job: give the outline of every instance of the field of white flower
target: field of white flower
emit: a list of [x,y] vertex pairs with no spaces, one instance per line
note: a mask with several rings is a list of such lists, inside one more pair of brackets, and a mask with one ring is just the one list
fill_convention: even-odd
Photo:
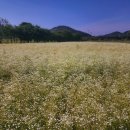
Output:
[[56,43],[34,44],[1,44],[0,47],[0,115],[0,129],[3,130],[130,130],[130,44],[124,43],[100,43],[92,42],[76,43],[70,42],[72,43]]

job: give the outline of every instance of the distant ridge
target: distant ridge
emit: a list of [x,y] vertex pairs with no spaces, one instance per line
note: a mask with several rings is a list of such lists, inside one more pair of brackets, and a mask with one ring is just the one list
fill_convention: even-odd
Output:
[[109,34],[104,35],[104,37],[121,37],[122,35],[122,33],[117,31],[115,32],[113,32]]
[[124,31],[124,35],[127,37],[130,37],[130,30],[125,32]]
[[113,38],[117,38],[130,37],[130,30],[123,33],[117,31],[115,32],[113,32],[102,36],[104,37]]

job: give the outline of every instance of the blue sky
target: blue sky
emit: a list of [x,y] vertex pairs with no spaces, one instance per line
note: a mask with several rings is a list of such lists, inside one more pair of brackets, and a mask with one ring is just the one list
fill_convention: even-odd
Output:
[[130,30],[130,0],[0,0],[0,17],[2,17],[8,19],[13,25],[17,25],[24,21],[39,25],[42,27],[47,28],[51,28],[60,25],[64,25],[68,26],[90,33],[94,35],[99,35],[104,34],[115,31],[123,31]]

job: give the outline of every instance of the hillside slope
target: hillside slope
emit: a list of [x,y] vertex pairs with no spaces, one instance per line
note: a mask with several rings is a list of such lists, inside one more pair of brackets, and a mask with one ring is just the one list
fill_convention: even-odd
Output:
[[50,30],[53,34],[54,34],[63,38],[63,39],[66,38],[64,39],[68,38],[66,39],[70,40],[73,39],[71,40],[75,39],[80,40],[85,40],[92,37],[90,34],[80,31],[79,31],[67,26],[58,26],[53,28]]

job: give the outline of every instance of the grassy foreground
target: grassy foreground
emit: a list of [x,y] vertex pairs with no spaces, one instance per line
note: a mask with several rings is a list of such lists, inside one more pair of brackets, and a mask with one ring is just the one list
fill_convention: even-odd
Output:
[[119,44],[113,43],[68,43],[26,44],[12,44],[0,45],[0,117],[0,129],[3,130],[130,130],[130,44],[120,43]]

